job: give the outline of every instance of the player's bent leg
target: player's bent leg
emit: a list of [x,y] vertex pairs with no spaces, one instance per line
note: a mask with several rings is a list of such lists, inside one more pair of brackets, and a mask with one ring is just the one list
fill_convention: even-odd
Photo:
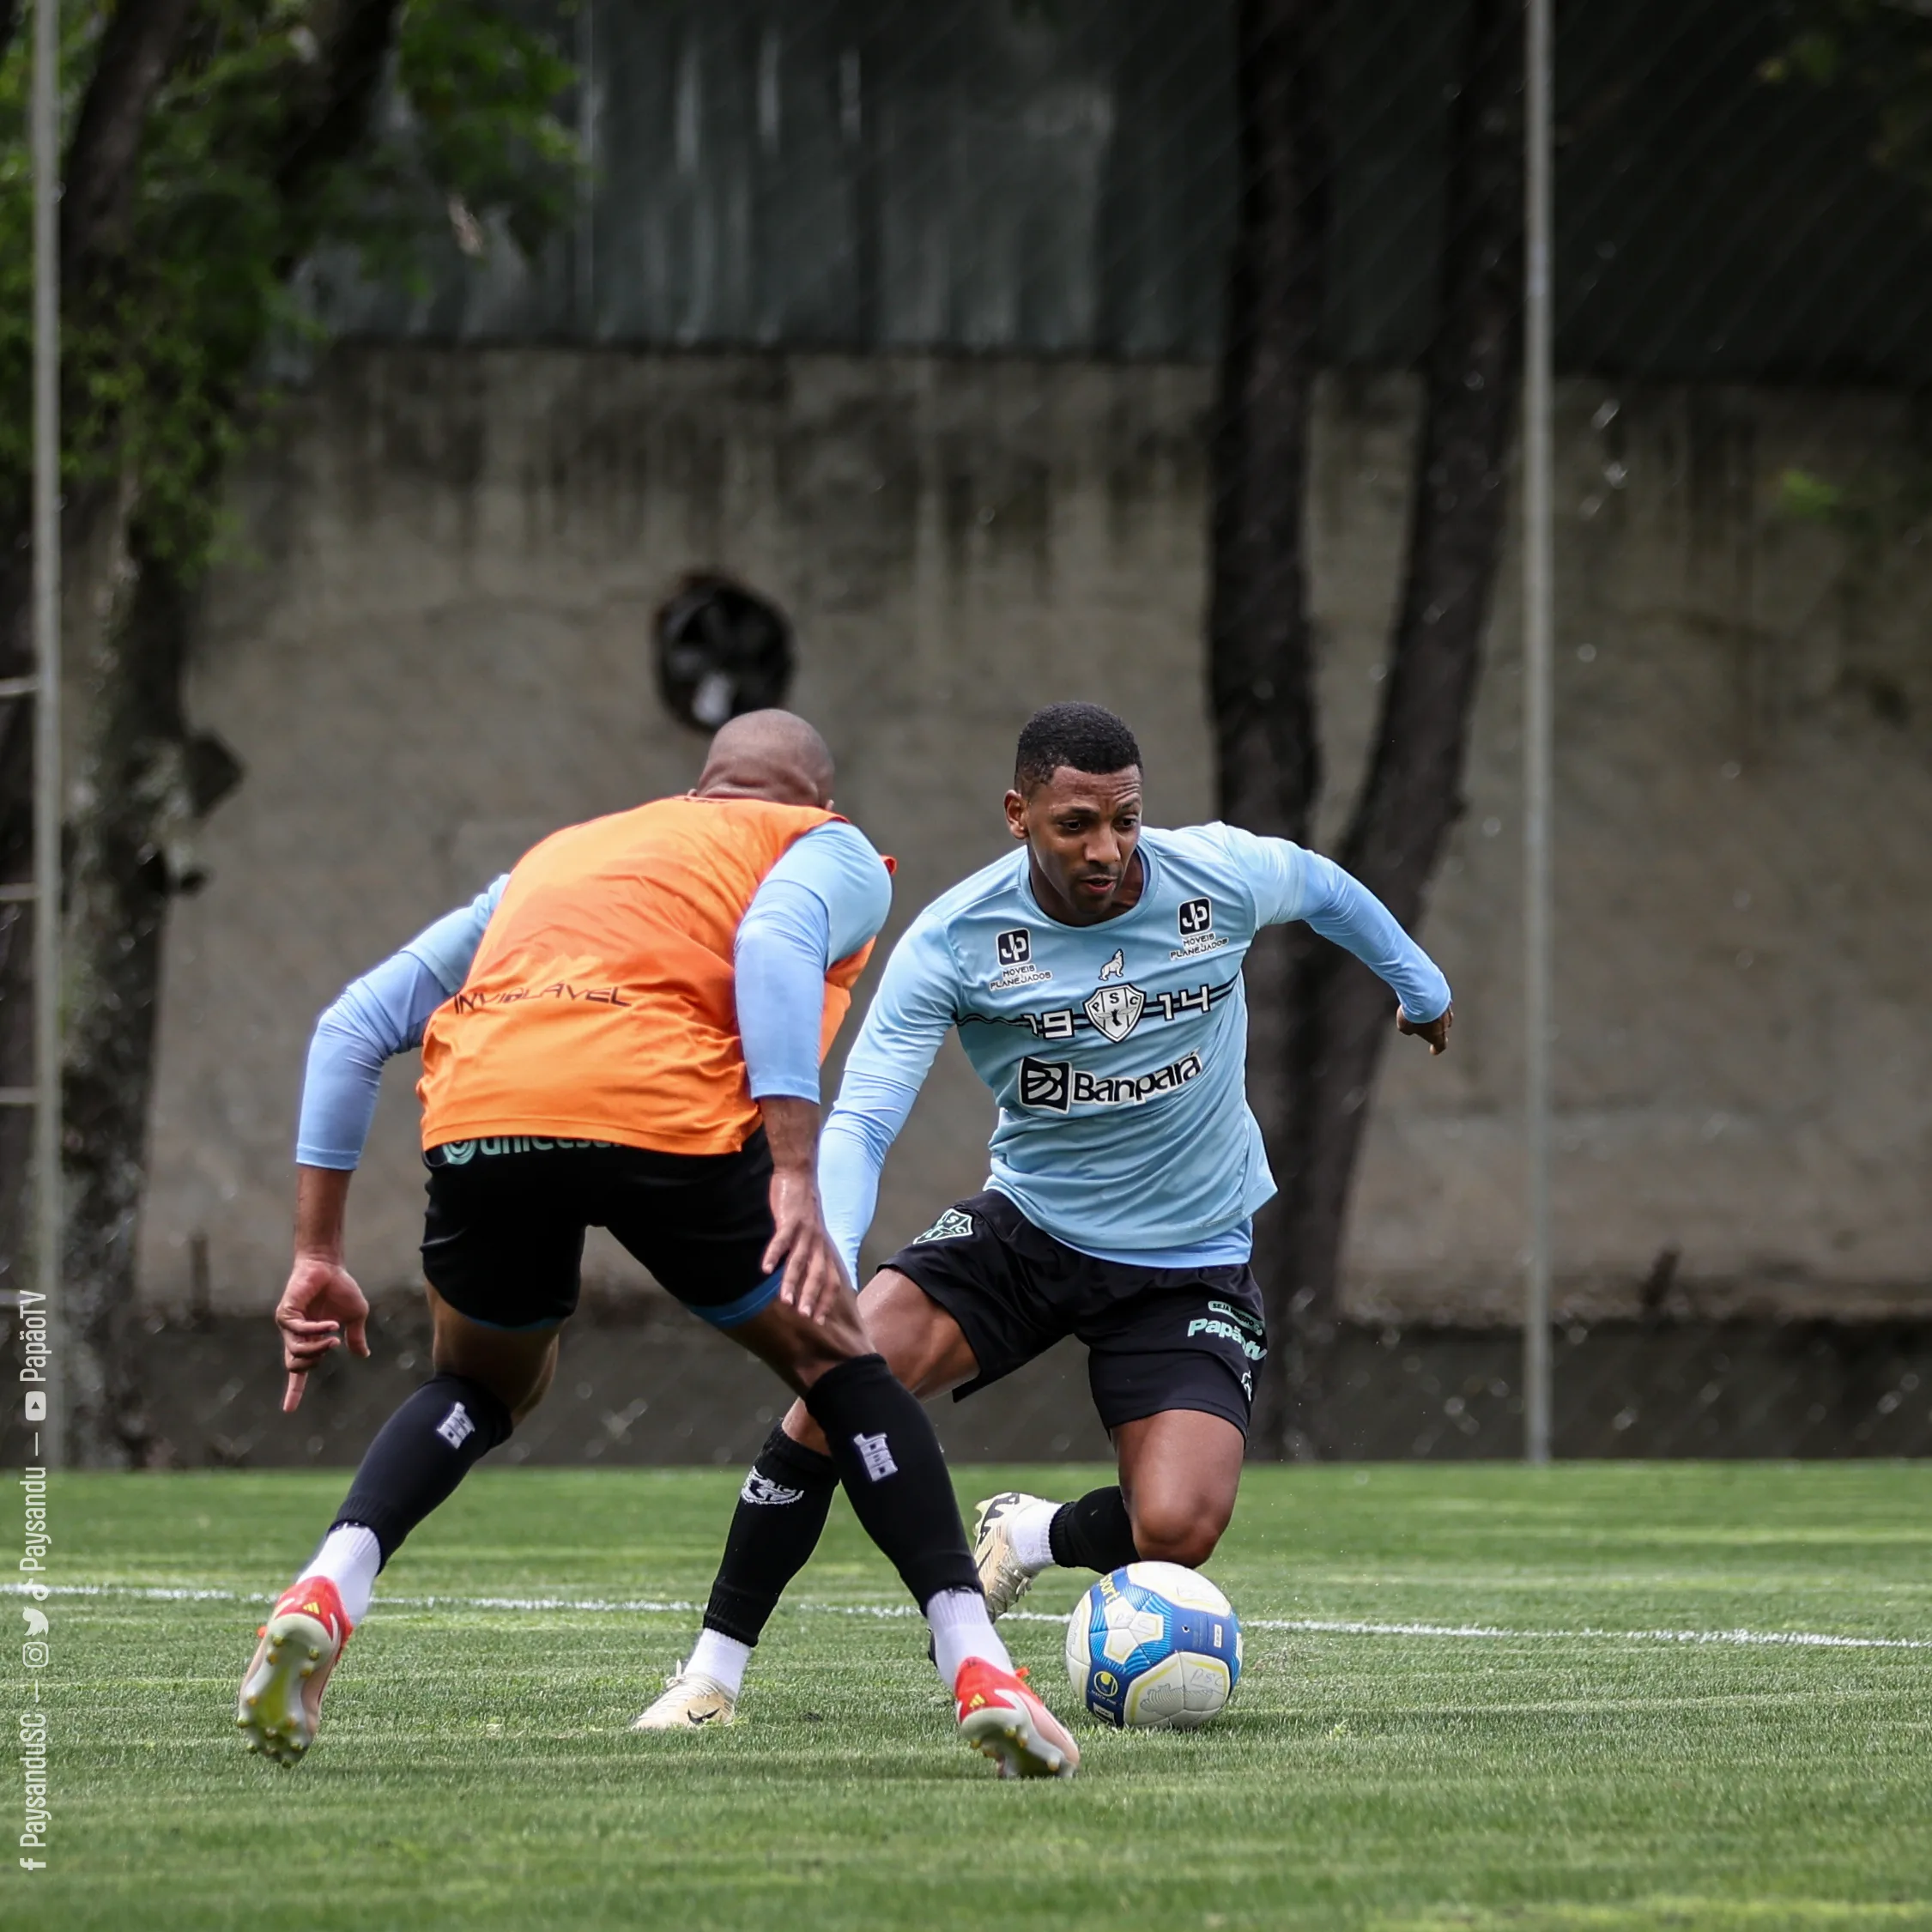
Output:
[[1177,1408],[1117,1426],[1115,1438],[1125,1509],[1132,1527],[1133,1545],[1138,1558],[1198,1567],[1211,1557],[1234,1511],[1246,1442],[1243,1431],[1223,1415]]
[[292,1767],[313,1743],[323,1693],[352,1629],[366,1615],[375,1577],[414,1528],[451,1494],[474,1464],[504,1439],[541,1397],[554,1371],[559,1339],[554,1324],[534,1330],[498,1330],[464,1317],[431,1290],[435,1374],[403,1401],[373,1440],[317,1555],[275,1607],[243,1681],[235,1719],[251,1748]]
[[[839,1478],[822,1433],[801,1400],[767,1438],[744,1481],[695,1647],[633,1728],[649,1730],[701,1729],[733,1717],[749,1656],[785,1589],[809,1560],[821,1535]],[[904,1275],[883,1269],[862,1291],[857,1307],[866,1334],[899,1380],[922,1397],[944,1391],[977,1373],[977,1363],[955,1321]]]
[[1003,1493],[980,1502],[975,1524],[974,1554],[991,1614],[1004,1614],[1045,1569],[1054,1566],[1106,1574],[1136,1560],[1166,1560],[1196,1568],[1210,1557],[1232,1515],[1245,1446],[1243,1432],[1223,1416],[1186,1410],[1172,1410],[1118,1426],[1114,1432],[1123,1481],[1063,1504],[1019,1492]]
[[894,1567],[930,1621],[940,1676],[955,1695],[962,1736],[999,1764],[1002,1776],[1069,1776],[1078,1764],[1078,1747],[1018,1675],[989,1620],[936,1433],[917,1397],[894,1376],[861,1323],[856,1299],[836,1305],[825,1320],[806,1323],[779,1302],[733,1333],[800,1390],[859,1522]]

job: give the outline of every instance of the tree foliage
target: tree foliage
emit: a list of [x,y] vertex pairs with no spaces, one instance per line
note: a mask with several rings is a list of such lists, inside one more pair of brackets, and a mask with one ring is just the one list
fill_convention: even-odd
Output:
[[[574,198],[574,142],[554,111],[572,73],[544,35],[485,0],[408,0],[363,29],[387,81],[387,100],[364,138],[330,139],[332,102],[315,96],[342,78],[324,70],[326,41],[350,29],[352,9],[318,0],[191,0],[175,58],[148,112],[128,189],[124,230],[85,264],[64,250],[64,460],[68,486],[130,482],[138,495],[150,546],[190,575],[207,559],[227,458],[263,418],[265,354],[277,341],[314,330],[294,292],[294,270],[318,248],[348,249],[371,275],[393,277],[419,265],[454,209],[494,215],[520,245],[532,251]],[[32,39],[24,19],[0,65],[0,502],[24,496],[30,449],[31,179],[26,112]],[[84,114],[114,11],[99,5],[70,10],[64,21],[63,84],[70,127]]]
[[1874,110],[1875,125],[1870,152],[1874,162],[1932,194],[1932,4],[1927,0],[1802,0],[1796,28],[1782,49],[1764,64],[1764,77],[1774,83],[1807,82],[1813,85],[1850,87],[1868,96]]
[[[419,263],[445,225],[470,253],[499,231],[529,249],[574,202],[576,155],[554,106],[572,76],[543,35],[492,0],[118,0],[63,13],[64,161],[60,225],[64,486],[70,540],[109,536],[112,593],[89,657],[78,773],[64,830],[63,1246],[69,1452],[84,1463],[118,1463],[151,1454],[131,1318],[163,944],[172,897],[197,885],[193,829],[241,775],[233,754],[191,719],[185,691],[200,578],[214,548],[231,457],[270,419],[276,346],[318,329],[300,298],[300,268],[326,252],[391,279]],[[0,676],[27,668],[32,183],[27,153],[28,37],[0,12]],[[32,816],[31,742],[21,700],[0,702],[0,865],[17,876]],[[17,1015],[28,990],[17,911],[0,924],[0,1049],[19,1056]],[[0,1166],[0,1265],[18,1252],[23,1226],[21,1160]]]

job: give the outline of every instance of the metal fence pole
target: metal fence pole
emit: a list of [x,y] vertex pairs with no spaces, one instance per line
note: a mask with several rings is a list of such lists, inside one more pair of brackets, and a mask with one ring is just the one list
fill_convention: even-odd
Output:
[[1523,418],[1524,932],[1525,1109],[1527,1228],[1523,1373],[1525,1460],[1535,1465],[1549,1461],[1551,1433],[1550,1284],[1551,934],[1550,821],[1553,770],[1553,607],[1551,228],[1552,225],[1552,0],[1526,0],[1526,261]]
[[34,1244],[37,1281],[52,1342],[43,1461],[60,1462],[69,1424],[64,1397],[60,1276],[61,1214],[60,962],[61,891],[59,284],[58,213],[60,9],[58,0],[38,0],[35,9],[32,116],[34,261],[33,360],[33,622],[36,653],[34,840],[35,1023]]

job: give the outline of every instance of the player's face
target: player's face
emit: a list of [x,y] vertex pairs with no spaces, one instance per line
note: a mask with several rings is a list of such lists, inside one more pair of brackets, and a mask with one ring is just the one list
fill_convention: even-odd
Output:
[[1074,924],[1094,923],[1128,909],[1139,897],[1140,871],[1134,861],[1142,821],[1142,779],[1136,766],[1101,775],[1061,766],[1049,781],[1026,792],[1009,791],[1005,801],[1009,829],[1029,845],[1035,891],[1049,915]]

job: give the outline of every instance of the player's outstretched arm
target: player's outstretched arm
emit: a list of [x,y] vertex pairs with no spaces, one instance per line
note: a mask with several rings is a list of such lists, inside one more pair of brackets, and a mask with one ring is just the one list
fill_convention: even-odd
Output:
[[292,1413],[300,1402],[308,1372],[345,1338],[353,1353],[366,1357],[366,1300],[343,1264],[343,1232],[348,1186],[366,1142],[386,1059],[419,1043],[430,1014],[462,984],[506,881],[501,877],[470,904],[439,920],[402,950],[350,984],[322,1014],[310,1044],[297,1130],[298,1190],[294,1258],[276,1313],[288,1377],[282,1408]]
[[1352,953],[1376,972],[1397,996],[1397,1031],[1425,1039],[1433,1057],[1445,1051],[1452,1017],[1450,985],[1442,972],[1374,894],[1334,862],[1292,843],[1225,827],[1222,833],[1248,871],[1261,924],[1304,921],[1323,936]]
[[331,1351],[346,1342],[352,1353],[366,1358],[370,1353],[365,1331],[369,1305],[343,1263],[343,1237],[347,1197],[354,1170],[305,1166],[299,1167],[294,1253],[290,1275],[276,1311],[288,1378],[282,1402],[284,1413],[293,1413],[300,1404],[308,1373]]

